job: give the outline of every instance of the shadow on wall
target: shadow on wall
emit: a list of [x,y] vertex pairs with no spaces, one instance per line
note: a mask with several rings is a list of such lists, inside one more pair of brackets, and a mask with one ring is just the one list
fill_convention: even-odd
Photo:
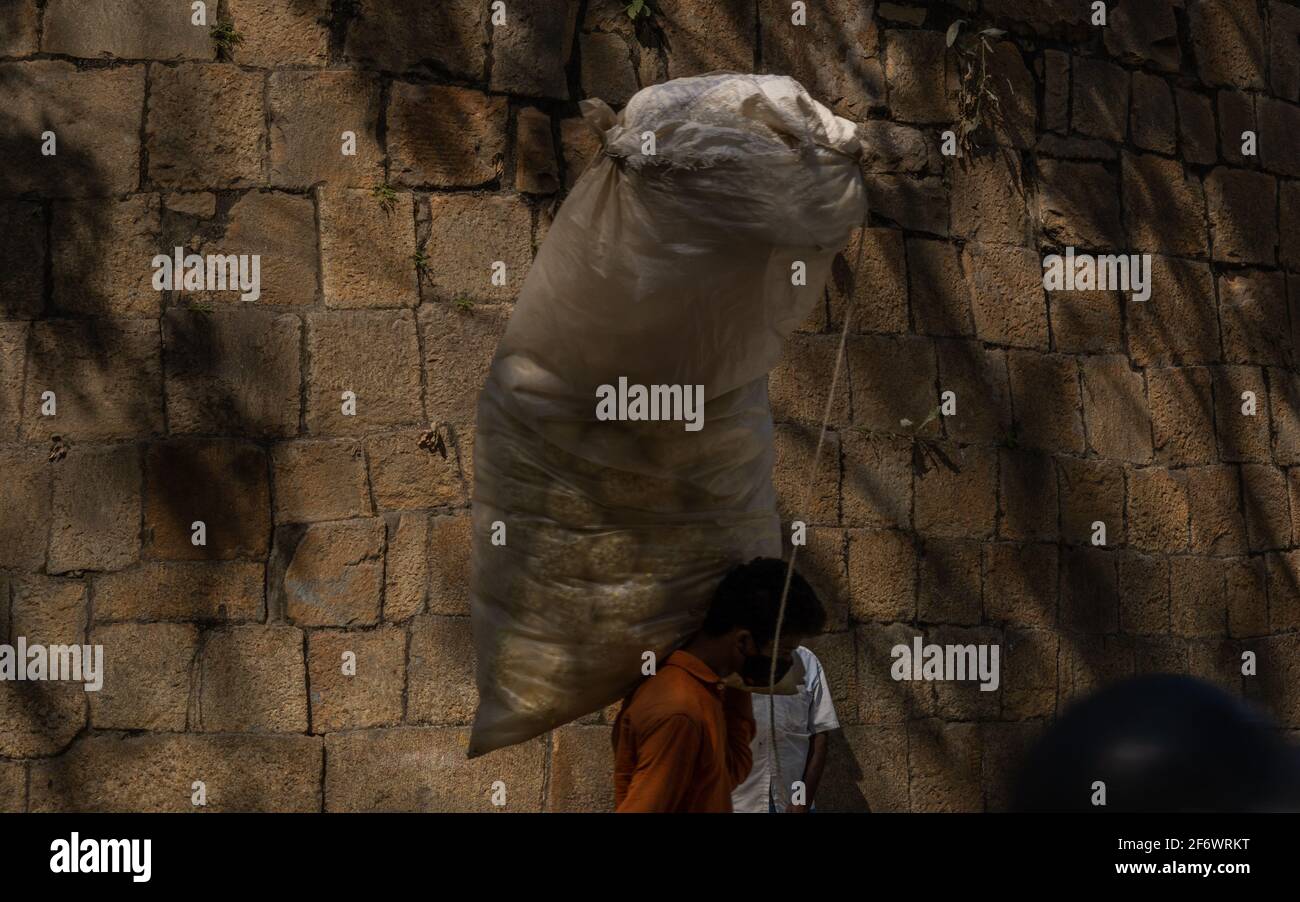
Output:
[[[903,227],[906,240],[869,255],[848,359],[853,425],[840,431],[847,566],[854,610],[859,611],[857,692],[863,721],[887,723],[919,717],[982,721],[999,731],[1024,726],[1005,749],[978,739],[986,776],[994,755],[1012,760],[1069,700],[1118,679],[1146,672],[1197,673],[1240,695],[1242,639],[1293,626],[1278,601],[1296,597],[1295,572],[1281,566],[1267,568],[1274,609],[1267,612],[1263,551],[1289,547],[1285,475],[1269,463],[1268,398],[1295,367],[1281,278],[1249,283],[1263,291],[1256,310],[1233,308],[1248,299],[1237,263],[1276,265],[1276,242],[1253,260],[1234,244],[1260,215],[1232,169],[1166,158],[1128,135],[1128,87],[1118,98],[1077,70],[1072,77],[1073,108],[1092,134],[1034,134],[1046,117],[1017,38],[996,40],[991,83],[1002,94],[999,118],[976,134],[974,153],[941,163],[912,139],[913,129],[868,122],[867,172],[873,226]],[[930,642],[1002,642],[1004,689],[993,698],[888,679],[889,647],[920,630]],[[940,95],[928,112],[916,82],[954,89],[959,82],[940,30],[926,34],[902,28],[884,36],[886,67],[901,76],[902,98],[931,140],[958,114]],[[1081,254],[1151,253],[1151,300],[1134,302],[1127,291],[1041,293],[1042,258],[1069,245]],[[833,345],[822,336],[795,337],[826,352],[789,357],[814,366],[781,377],[804,388],[827,382]],[[858,549],[877,567],[872,575],[917,593],[916,608],[862,595]],[[912,435],[900,418],[918,422],[946,389],[958,391],[958,412]],[[792,402],[786,411],[803,446],[814,442],[820,407]],[[970,771],[963,736],[939,749],[954,772]],[[802,558],[822,585],[835,585],[838,561]],[[1254,421],[1239,417],[1242,390],[1255,390],[1260,407]],[[934,380],[916,397],[899,388],[901,374]],[[836,331],[844,301],[831,285],[827,326]],[[1097,139],[1111,114],[1122,150]],[[983,804],[1005,805],[1007,787],[989,784]],[[870,82],[859,78],[857,105],[875,109]],[[813,71],[818,60],[809,52],[783,69]],[[884,336],[909,330],[936,338],[934,344]],[[902,476],[902,443],[912,446],[912,479]],[[1092,547],[1095,521],[1107,524],[1106,548]],[[845,774],[827,775],[827,794],[843,791]],[[920,463],[915,449],[929,446],[947,453]],[[1255,693],[1275,703],[1282,686],[1270,684]],[[1239,610],[1227,608],[1234,579]],[[940,216],[925,208],[951,204]],[[1017,28],[996,16],[988,24]],[[968,503],[989,516],[969,516]]]

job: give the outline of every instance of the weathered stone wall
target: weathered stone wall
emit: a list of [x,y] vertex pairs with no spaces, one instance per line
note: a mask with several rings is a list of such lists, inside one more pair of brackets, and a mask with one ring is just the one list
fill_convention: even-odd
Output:
[[[502,26],[485,0],[222,0],[201,27],[183,0],[7,0],[0,19],[0,635],[36,643],[103,643],[108,663],[102,692],[52,682],[0,682],[0,810],[190,810],[197,780],[215,810],[491,809],[492,783],[505,782],[509,810],[603,810],[610,802],[608,713],[469,763],[463,756],[475,700],[466,589],[475,392],[551,214],[597,148],[576,113],[586,95],[620,105],[643,85],[719,68],[787,72],[862,128],[872,213],[862,274],[834,285],[771,379],[783,515],[813,524],[805,565],[834,607],[828,633],[817,641],[844,728],[834,741],[822,805],[875,811],[1003,808],[1014,757],[1072,697],[1115,678],[1153,670],[1197,674],[1262,703],[1286,729],[1300,729],[1300,382],[1300,8],[1277,0],[1112,1],[1103,27],[1078,0],[964,0],[943,4],[810,0],[806,25],[793,25],[788,0],[661,0],[637,28],[616,0],[506,0]],[[1001,111],[978,151],[945,156],[942,135],[959,119],[960,58],[944,37],[954,19],[1007,31],[991,41],[990,83]],[[1002,688],[891,681],[889,648],[920,633],[929,641],[1001,644]],[[1044,292],[1042,258],[1063,248],[1153,255],[1153,293],[1144,303],[1116,291]],[[262,294],[152,289],[150,259],[180,245],[196,253],[261,254]],[[810,509],[798,511],[848,291],[858,291],[843,385]],[[228,20],[243,40],[222,50],[208,31]],[[944,391],[955,392],[957,413],[927,419]],[[40,155],[44,132],[56,134],[57,155]],[[355,156],[340,153],[342,132],[355,132]],[[343,653],[356,653],[356,676],[340,673]],[[1257,655],[1257,675],[1241,675],[1245,651]],[[490,282],[493,262],[505,261],[505,285]]]

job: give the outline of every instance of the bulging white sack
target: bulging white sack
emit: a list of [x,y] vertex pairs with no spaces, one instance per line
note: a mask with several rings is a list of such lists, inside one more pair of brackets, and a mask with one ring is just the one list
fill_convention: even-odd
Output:
[[[836,117],[788,77],[714,74],[671,81],[639,92],[617,117],[600,101],[583,101],[584,116],[601,134],[603,150],[564,202],[526,279],[479,399],[475,440],[471,604],[479,700],[469,751],[471,757],[533,737],[618,700],[641,679],[647,651],[661,661],[699,626],[716,583],[729,567],[758,555],[779,556],[781,546],[772,480],[773,432],[765,382],[788,336],[820,301],[832,260],[865,214],[854,124]],[[598,388],[625,385],[703,387],[703,423],[696,431],[681,419],[646,421],[597,419]],[[806,267],[806,284],[793,284],[798,263]]]

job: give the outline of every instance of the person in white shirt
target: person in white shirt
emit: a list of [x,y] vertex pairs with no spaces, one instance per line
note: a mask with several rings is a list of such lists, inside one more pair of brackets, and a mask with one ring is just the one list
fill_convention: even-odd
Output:
[[829,732],[840,727],[821,664],[813,652],[802,645],[793,650],[802,663],[804,674],[792,695],[775,695],[776,738],[779,745],[781,773],[776,772],[776,756],[771,754],[771,735],[768,694],[753,695],[753,710],[757,731],[752,744],[753,766],[749,776],[732,794],[733,811],[743,813],[781,812],[805,813],[813,808],[814,798],[823,773]]

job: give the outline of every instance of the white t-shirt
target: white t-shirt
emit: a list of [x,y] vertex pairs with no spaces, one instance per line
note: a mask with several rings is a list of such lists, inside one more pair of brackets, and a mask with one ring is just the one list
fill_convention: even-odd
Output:
[[753,694],[753,709],[757,731],[752,743],[753,767],[748,778],[732,793],[733,811],[740,813],[768,813],[770,792],[777,811],[784,811],[795,781],[802,780],[812,735],[839,728],[839,724],[820,662],[812,651],[800,645],[793,652],[801,658],[805,674],[794,695],[775,695],[775,708],[782,775],[777,775],[775,756],[770,754],[771,732],[769,725],[769,695]]

